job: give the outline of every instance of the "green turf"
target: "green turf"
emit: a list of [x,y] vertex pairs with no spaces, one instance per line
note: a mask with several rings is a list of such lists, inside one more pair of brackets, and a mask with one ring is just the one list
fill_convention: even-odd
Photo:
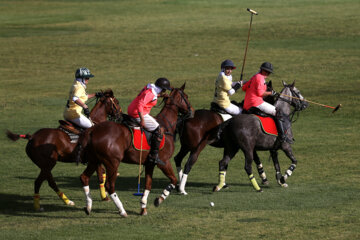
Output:
[[[194,0],[70,1],[0,1],[0,6],[0,207],[0,239],[7,239],[224,239],[358,239],[360,235],[360,177],[359,158],[360,96],[359,66],[360,59],[359,0],[303,0],[283,1]],[[139,199],[131,194],[137,191],[137,165],[120,165],[116,189],[129,215],[127,219],[120,219],[112,202],[101,203],[95,176],[90,180],[94,202],[92,215],[86,216],[82,210],[85,202],[79,176],[85,167],[72,164],[58,163],[53,172],[58,185],[77,206],[71,207],[65,206],[45,182],[41,189],[41,203],[46,212],[39,213],[32,210],[33,183],[40,170],[28,159],[24,150],[27,141],[10,142],[3,134],[7,128],[18,133],[32,133],[43,127],[57,127],[76,68],[87,66],[95,76],[89,83],[88,93],[111,87],[125,112],[129,103],[143,86],[159,77],[167,77],[177,88],[186,82],[186,91],[194,108],[208,108],[213,95],[215,80],[222,60],[231,58],[238,67],[233,74],[234,79],[239,79],[245,49],[250,18],[246,8],[256,9],[260,15],[254,16],[244,75],[246,80],[256,72],[263,61],[269,61],[274,64],[275,73],[269,77],[277,91],[281,90],[281,81],[294,82],[308,100],[332,106],[342,103],[344,107],[332,115],[331,110],[313,104],[301,114],[293,128],[296,141],[293,148],[299,164],[288,181],[289,187],[285,189],[276,185],[274,169],[265,152],[260,154],[270,182],[261,194],[253,190],[243,169],[244,159],[240,153],[230,163],[226,178],[230,188],[217,193],[211,191],[218,179],[218,162],[222,156],[222,150],[206,147],[189,175],[187,189],[189,196],[181,196],[175,192],[157,209],[151,203],[169,182],[159,170],[155,170],[153,188],[149,198],[149,215],[143,218],[138,215],[140,210]],[[291,162],[280,152],[280,162],[283,173]],[[245,96],[242,92],[231,98],[239,101]],[[208,206],[211,201],[215,203],[215,207]],[[177,142],[175,154],[180,149]]]

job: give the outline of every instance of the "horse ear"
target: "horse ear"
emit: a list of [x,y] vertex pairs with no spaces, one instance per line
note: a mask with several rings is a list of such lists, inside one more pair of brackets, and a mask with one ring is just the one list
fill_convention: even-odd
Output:
[[291,85],[292,89],[295,85],[295,79]]
[[186,82],[183,82],[185,83],[181,86],[181,90],[184,90],[186,85]]
[[272,85],[272,81],[270,80],[267,84],[267,88],[269,89],[273,89]]
[[282,83],[285,88],[287,86],[286,82],[282,80]]

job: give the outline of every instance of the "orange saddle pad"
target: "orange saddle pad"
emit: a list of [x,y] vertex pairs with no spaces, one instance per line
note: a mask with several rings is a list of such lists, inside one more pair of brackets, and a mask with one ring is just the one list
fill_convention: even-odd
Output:
[[276,129],[275,121],[270,117],[263,117],[256,115],[255,116],[260,120],[263,132],[270,135],[278,136],[277,127]]
[[[141,133],[140,128],[133,128],[133,144],[134,148],[138,150],[149,151],[150,149],[150,145],[149,145],[147,137],[144,131],[142,133],[142,147],[141,144]],[[161,149],[164,147],[165,141],[165,135],[163,134],[159,149]]]

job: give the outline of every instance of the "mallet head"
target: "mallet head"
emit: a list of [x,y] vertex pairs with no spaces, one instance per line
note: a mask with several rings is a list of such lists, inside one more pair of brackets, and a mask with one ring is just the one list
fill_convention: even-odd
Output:
[[259,14],[255,11],[249,8],[247,8],[247,12],[248,11],[252,14],[257,15]]
[[340,104],[336,106],[332,112],[333,113],[334,113],[338,110],[339,110],[342,105]]

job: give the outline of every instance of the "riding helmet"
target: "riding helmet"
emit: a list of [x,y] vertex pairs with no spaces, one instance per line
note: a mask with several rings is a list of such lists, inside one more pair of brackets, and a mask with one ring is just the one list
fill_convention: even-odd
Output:
[[164,78],[158,78],[155,83],[156,86],[162,89],[171,90],[170,83],[168,79]]
[[223,69],[227,67],[232,67],[232,69],[235,69],[236,68],[233,62],[234,61],[232,61],[228,59],[224,61],[221,63],[221,69]]
[[77,69],[75,73],[75,78],[91,78],[95,76],[93,75],[92,75],[89,69],[84,67]]
[[266,71],[270,73],[273,73],[273,66],[272,64],[268,62],[264,62],[260,67],[260,69]]

